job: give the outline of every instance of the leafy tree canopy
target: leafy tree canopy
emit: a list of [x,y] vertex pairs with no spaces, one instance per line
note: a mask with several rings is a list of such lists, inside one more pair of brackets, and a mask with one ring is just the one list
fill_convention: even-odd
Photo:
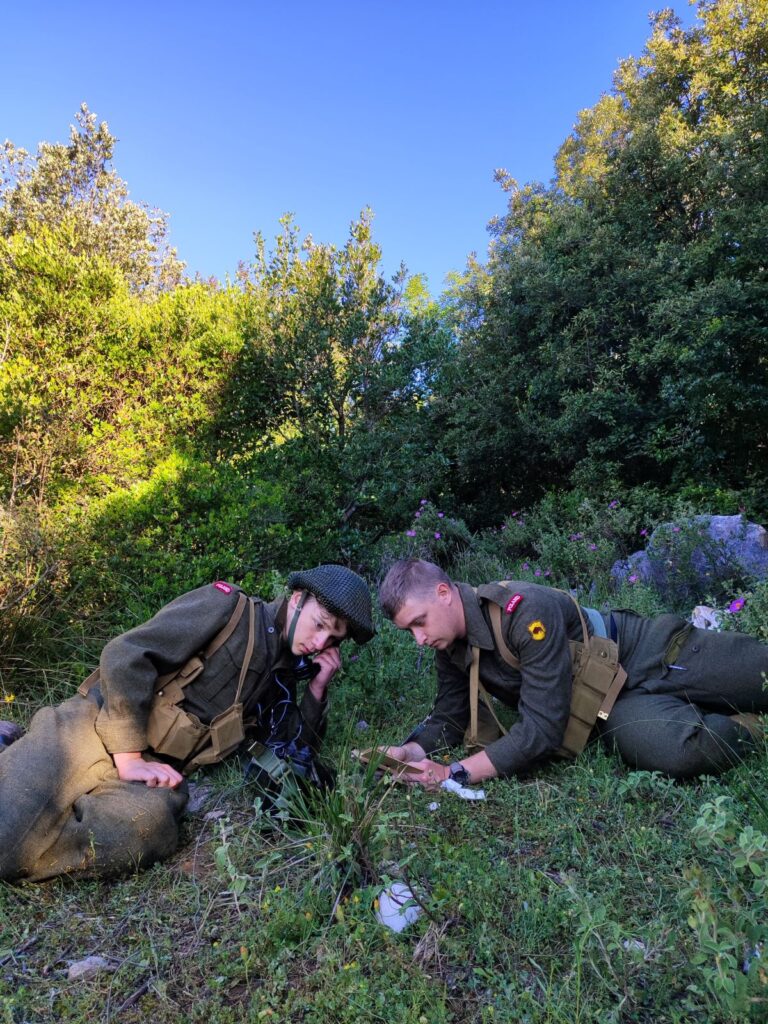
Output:
[[621,62],[612,91],[582,115],[558,154],[555,181],[521,187],[503,170],[498,177],[509,197],[507,213],[495,222],[489,264],[472,270],[453,303],[461,341],[459,361],[446,378],[444,400],[451,403],[443,446],[458,468],[459,493],[471,499],[481,518],[534,495],[544,486],[601,485],[617,479],[631,485],[651,481],[670,487],[704,479],[739,488],[765,478],[768,468],[765,409],[768,398],[765,253],[768,216],[768,6],[765,0],[716,0],[699,4],[700,25],[685,31],[668,10],[654,17],[651,36],[642,57]]
[[67,226],[73,253],[89,256],[101,255],[111,264],[121,270],[132,289],[138,291],[170,288],[179,282],[183,266],[167,243],[167,215],[129,199],[127,185],[110,166],[116,140],[105,121],[98,124],[96,116],[83,103],[70,130],[69,144],[41,142],[34,158],[7,139],[0,150],[0,234],[6,238],[19,233],[35,237],[39,231]]

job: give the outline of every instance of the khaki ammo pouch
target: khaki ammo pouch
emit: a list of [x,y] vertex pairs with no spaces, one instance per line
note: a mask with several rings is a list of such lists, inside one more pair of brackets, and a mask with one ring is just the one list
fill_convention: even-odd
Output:
[[[147,743],[156,753],[183,762],[185,772],[204,765],[216,763],[238,748],[245,737],[241,693],[253,653],[255,638],[255,602],[241,593],[234,612],[225,626],[199,655],[195,655],[179,668],[158,678],[155,685],[155,694],[147,725]],[[194,715],[184,710],[180,705],[184,698],[184,689],[203,672],[207,660],[230,639],[242,616],[247,603],[249,607],[249,632],[245,655],[233,704],[214,718],[209,726],[203,723]],[[77,692],[86,697],[88,690],[100,680],[98,668],[83,683]]]
[[[583,612],[577,601],[569,594],[577,608],[582,628],[583,642],[569,641],[572,670],[572,693],[569,717],[561,746],[557,752],[561,757],[576,757],[584,748],[597,721],[606,721],[627,678],[626,672],[619,663],[618,645],[608,638],[589,634]],[[502,734],[506,733],[493,711],[490,698],[479,679],[479,648],[473,647],[470,674],[470,725],[467,745],[482,746],[477,733],[478,710],[478,695],[481,693]],[[504,661],[517,671],[521,671],[521,662],[509,649],[503,636],[500,605],[479,587],[477,591],[479,597],[489,602],[489,611],[496,647]]]

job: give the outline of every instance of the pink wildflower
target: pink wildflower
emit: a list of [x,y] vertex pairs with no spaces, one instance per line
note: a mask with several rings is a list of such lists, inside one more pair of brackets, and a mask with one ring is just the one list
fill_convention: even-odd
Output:
[[638,575],[633,573],[628,578],[628,582],[634,584],[639,579]]
[[534,573],[535,577],[539,577],[543,574],[542,573],[541,569],[537,568]]
[[614,509],[618,507],[619,507],[620,503],[618,500],[613,500],[609,503],[608,508],[610,509]]
[[420,500],[420,505],[426,505],[428,502],[428,500],[423,498],[421,499]]
[[441,539],[441,533],[437,531],[434,534],[434,538],[437,540]]
[[415,537],[416,535],[416,531],[414,530],[407,530],[406,532],[405,530],[405,535],[409,537]]
[[444,512],[437,512],[438,518],[444,518]]
[[521,564],[521,569],[524,570],[529,570],[530,566],[529,567],[529,563],[525,562]]
[[728,612],[734,614],[740,612],[744,607],[746,602],[744,598],[738,598],[731,602],[728,607]]

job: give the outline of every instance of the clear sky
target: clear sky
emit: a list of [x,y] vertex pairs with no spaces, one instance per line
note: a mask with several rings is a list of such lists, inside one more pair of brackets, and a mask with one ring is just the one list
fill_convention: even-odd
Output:
[[[282,213],[293,212],[300,227],[319,241],[343,244],[350,222],[369,205],[388,274],[403,261],[412,273],[426,273],[433,293],[440,292],[446,272],[463,269],[469,251],[486,254],[488,220],[505,209],[504,196],[492,179],[495,167],[504,167],[520,182],[551,179],[555,152],[582,110],[610,89],[612,74],[622,56],[639,55],[649,34],[650,0],[442,0],[304,0],[219,2],[138,0],[123,4],[52,0],[4,5],[0,135],[33,152],[40,140],[63,141],[83,100],[119,139],[113,164],[136,198],[170,213],[170,238],[190,271],[222,278],[252,256],[254,230],[274,237]],[[689,26],[696,15],[684,0],[677,0],[676,11]]]

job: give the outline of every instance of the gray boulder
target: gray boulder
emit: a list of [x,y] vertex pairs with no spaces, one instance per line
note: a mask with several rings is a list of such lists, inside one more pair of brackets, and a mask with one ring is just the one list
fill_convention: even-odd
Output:
[[683,601],[709,594],[724,582],[768,578],[768,532],[760,525],[747,521],[742,515],[726,516],[702,516],[682,521],[662,524],[652,532],[645,550],[633,553],[627,559],[615,562],[611,573],[617,581],[637,580],[655,585],[663,595],[675,601]]

